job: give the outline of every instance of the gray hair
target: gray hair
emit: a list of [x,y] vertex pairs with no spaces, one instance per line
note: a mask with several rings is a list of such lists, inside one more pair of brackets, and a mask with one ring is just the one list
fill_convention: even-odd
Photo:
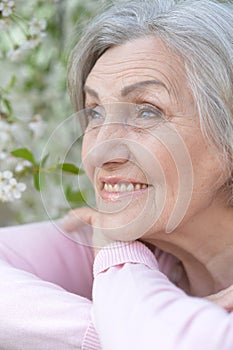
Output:
[[138,38],[153,35],[161,38],[172,50],[180,55],[184,60],[187,77],[198,111],[201,129],[208,140],[218,147],[223,156],[223,161],[229,163],[229,171],[232,175],[229,185],[232,191],[230,201],[233,206],[233,64],[233,1],[201,0],[142,0],[124,1],[120,0],[108,8],[101,14],[91,21],[75,48],[71,57],[68,74],[68,85],[72,102],[76,110],[82,109],[84,105],[83,87],[89,73],[100,56],[110,48]]

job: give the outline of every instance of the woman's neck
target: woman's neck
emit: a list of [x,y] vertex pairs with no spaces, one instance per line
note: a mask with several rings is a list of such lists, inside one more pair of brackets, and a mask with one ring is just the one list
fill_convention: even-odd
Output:
[[151,243],[163,250],[170,253],[176,257],[181,261],[183,268],[183,275],[178,285],[185,290],[188,294],[198,296],[205,296],[216,293],[221,290],[233,284],[233,207],[219,207],[215,206],[205,210],[194,218],[188,223],[184,225],[170,234],[161,233],[160,237],[150,240]]

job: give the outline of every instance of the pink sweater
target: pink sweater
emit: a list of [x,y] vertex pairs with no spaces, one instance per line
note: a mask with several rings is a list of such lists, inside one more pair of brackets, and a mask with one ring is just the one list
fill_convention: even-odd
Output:
[[53,223],[47,222],[0,229],[0,275],[1,279],[0,298],[0,350],[72,350],[76,349],[89,350],[99,349],[108,350],[227,350],[233,350],[233,313],[228,313],[206,300],[188,296],[171,282],[165,275],[171,267],[175,260],[165,253],[156,254],[157,258],[146,246],[139,242],[123,243],[113,243],[100,251],[94,261],[92,250],[88,245],[90,241],[90,233],[82,236],[83,244],[79,244],[68,238]]

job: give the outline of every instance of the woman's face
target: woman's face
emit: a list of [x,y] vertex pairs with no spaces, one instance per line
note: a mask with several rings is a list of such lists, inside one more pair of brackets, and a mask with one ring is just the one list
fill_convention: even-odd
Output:
[[181,224],[186,223],[212,204],[220,195],[218,191],[226,180],[226,175],[217,155],[208,145],[200,130],[195,102],[189,88],[182,60],[165,46],[161,39],[149,37],[128,42],[121,46],[111,48],[102,55],[93,68],[85,83],[86,118],[90,121],[84,136],[82,156],[84,167],[95,189],[97,206],[101,214],[101,227],[106,229],[112,239],[133,240],[142,237],[159,237],[162,233],[174,231]]

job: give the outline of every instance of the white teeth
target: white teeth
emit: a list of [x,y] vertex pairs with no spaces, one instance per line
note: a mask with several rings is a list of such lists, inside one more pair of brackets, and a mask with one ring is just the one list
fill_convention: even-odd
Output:
[[136,191],[141,189],[145,189],[149,186],[148,185],[144,184],[135,184],[135,185],[131,183],[127,184],[124,183],[120,184],[113,184],[115,185],[105,183],[104,186],[104,190],[107,192],[116,192],[114,193],[121,192],[129,192]]
[[121,184],[119,190],[119,192],[126,192],[127,186],[125,184]]
[[129,184],[127,187],[127,191],[130,192],[134,190],[134,188],[133,184]]

